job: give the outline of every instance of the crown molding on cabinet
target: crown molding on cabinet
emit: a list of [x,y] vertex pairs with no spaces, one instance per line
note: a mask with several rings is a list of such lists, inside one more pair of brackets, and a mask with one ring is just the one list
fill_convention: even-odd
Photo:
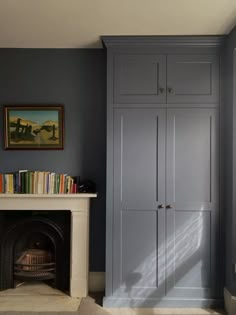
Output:
[[222,35],[210,36],[206,35],[204,36],[101,36],[101,40],[106,47],[123,46],[137,45],[156,46],[188,47],[196,47],[194,46],[201,47],[199,46],[206,47],[218,47],[223,45],[225,40],[226,36]]

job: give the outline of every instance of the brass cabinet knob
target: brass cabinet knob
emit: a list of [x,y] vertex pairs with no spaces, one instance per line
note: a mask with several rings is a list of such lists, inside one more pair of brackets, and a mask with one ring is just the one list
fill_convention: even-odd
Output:
[[163,94],[165,91],[165,89],[161,87],[159,89],[160,94]]
[[168,209],[172,209],[174,207],[170,204],[169,204],[165,207]]
[[160,204],[159,206],[158,204],[158,209],[162,209],[166,207],[165,206],[164,204]]

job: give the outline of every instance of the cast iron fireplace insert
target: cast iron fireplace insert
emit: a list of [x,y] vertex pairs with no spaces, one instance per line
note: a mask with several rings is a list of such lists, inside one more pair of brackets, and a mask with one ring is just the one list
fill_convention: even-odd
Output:
[[4,290],[15,287],[19,282],[44,281],[53,287],[65,292],[69,292],[70,270],[70,211],[0,211],[0,290]]

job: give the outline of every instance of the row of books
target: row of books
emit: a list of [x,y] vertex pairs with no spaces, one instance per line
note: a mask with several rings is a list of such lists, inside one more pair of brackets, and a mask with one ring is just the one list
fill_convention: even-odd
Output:
[[38,194],[56,194],[77,193],[78,191],[79,177],[75,177],[64,174],[59,174],[51,172],[45,171],[35,171],[21,170],[13,173],[0,174],[0,193],[15,193]]

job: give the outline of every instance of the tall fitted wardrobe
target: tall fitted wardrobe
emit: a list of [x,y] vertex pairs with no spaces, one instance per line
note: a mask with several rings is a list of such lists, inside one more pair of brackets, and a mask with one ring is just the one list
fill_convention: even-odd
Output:
[[102,40],[107,49],[107,193],[106,246],[106,295],[104,299],[104,307],[190,307],[219,305],[222,301],[220,238],[219,153],[220,64],[221,37],[213,36],[179,36],[173,37],[159,36],[103,36]]

